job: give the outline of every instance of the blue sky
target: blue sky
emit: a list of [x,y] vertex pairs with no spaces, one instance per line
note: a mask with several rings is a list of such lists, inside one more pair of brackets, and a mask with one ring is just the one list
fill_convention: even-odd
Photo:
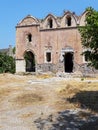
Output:
[[79,15],[84,12],[87,7],[91,6],[96,10],[98,11],[98,0],[1,0],[0,3],[0,49],[3,48],[8,48],[9,45],[12,45],[14,47],[16,43],[15,34],[16,36],[16,31],[15,27],[20,20],[21,20],[29,14],[33,16],[38,18],[42,18],[46,17],[49,13],[51,13],[57,16],[62,16],[64,10],[69,10],[76,13],[78,15]]

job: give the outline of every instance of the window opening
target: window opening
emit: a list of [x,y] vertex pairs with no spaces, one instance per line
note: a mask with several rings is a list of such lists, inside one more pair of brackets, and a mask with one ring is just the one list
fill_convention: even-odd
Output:
[[67,26],[71,26],[71,17],[69,16],[65,17],[67,18]]
[[31,42],[32,40],[32,35],[30,34],[28,34],[28,41]]
[[87,55],[85,53],[84,58],[87,63],[89,61]]
[[86,51],[86,53],[84,55],[84,60],[87,62],[89,62],[89,56],[88,58],[89,52],[90,51]]
[[53,21],[54,20],[50,19],[48,20],[49,28],[53,28]]
[[84,49],[83,54],[84,62],[89,62],[89,57],[88,56],[90,55],[90,51],[92,51],[88,48],[89,49]]
[[47,62],[51,62],[51,52],[47,52],[46,55],[46,60]]

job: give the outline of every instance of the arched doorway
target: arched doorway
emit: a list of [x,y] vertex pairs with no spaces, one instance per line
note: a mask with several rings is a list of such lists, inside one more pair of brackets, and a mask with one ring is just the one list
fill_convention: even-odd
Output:
[[35,58],[34,54],[30,51],[27,51],[24,56],[24,57],[26,64],[26,72],[35,72]]
[[66,54],[65,52],[64,59],[64,64],[65,72],[69,73],[73,72],[73,53],[71,52],[67,52]]

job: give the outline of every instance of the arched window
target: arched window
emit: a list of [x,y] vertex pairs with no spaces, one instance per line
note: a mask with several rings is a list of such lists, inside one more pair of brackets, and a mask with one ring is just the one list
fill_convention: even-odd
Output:
[[48,20],[48,26],[49,28],[53,28],[53,21],[50,17]]
[[71,26],[71,16],[67,16],[66,18],[66,22],[67,26]]
[[33,35],[29,34],[27,36],[28,41],[31,42],[32,40],[32,36]]

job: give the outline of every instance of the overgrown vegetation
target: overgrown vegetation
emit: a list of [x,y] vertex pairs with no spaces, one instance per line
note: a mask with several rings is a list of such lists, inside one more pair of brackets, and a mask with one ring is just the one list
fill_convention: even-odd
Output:
[[16,47],[13,47],[13,51],[12,49],[14,55],[16,52]]
[[11,56],[9,56],[5,53],[0,53],[0,73],[5,73],[10,72],[11,73],[15,73],[15,59]]
[[88,62],[89,60],[89,65],[95,68],[96,69],[98,69],[98,11],[95,10],[91,7],[90,7],[86,9],[87,13],[86,12],[85,26],[81,27],[79,27],[79,29],[81,36],[82,44],[85,50],[83,54],[86,58]]

